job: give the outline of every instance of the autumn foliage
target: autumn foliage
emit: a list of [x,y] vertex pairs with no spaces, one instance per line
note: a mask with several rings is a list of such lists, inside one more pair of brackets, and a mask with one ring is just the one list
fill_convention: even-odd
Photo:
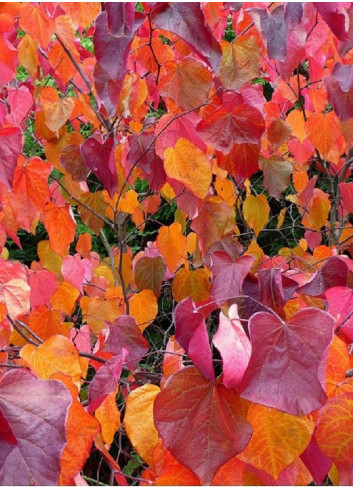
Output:
[[353,484],[353,165],[353,5],[343,3],[128,3],[21,2],[0,4],[0,485],[264,485]]

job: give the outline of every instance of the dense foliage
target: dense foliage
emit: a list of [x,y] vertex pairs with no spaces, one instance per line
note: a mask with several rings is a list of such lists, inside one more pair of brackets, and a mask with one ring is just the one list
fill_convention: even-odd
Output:
[[0,485],[115,485],[262,485],[353,484],[353,176],[353,6],[349,3],[121,3],[0,3]]

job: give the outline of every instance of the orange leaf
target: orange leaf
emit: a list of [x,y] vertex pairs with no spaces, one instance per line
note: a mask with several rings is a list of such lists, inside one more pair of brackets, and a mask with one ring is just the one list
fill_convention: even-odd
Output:
[[120,417],[120,413],[116,404],[116,397],[117,391],[107,396],[106,397],[100,406],[96,409],[95,414],[96,419],[98,420],[101,426],[101,431],[104,442],[110,445],[113,442],[115,433],[121,426]]
[[51,172],[51,166],[43,161],[39,157],[34,157],[27,161],[25,160],[19,163],[18,167],[16,169],[13,180],[13,191],[19,195],[24,206],[24,209],[29,206],[35,206],[39,211],[43,211],[46,204],[50,198],[50,194],[48,186],[48,178]]
[[237,91],[246,83],[259,76],[260,72],[259,67],[260,49],[256,42],[254,37],[240,36],[232,43],[228,43],[224,42],[221,44],[223,53],[220,68],[221,79],[225,88],[232,89]]
[[41,339],[45,340],[50,337],[58,334],[63,335],[68,337],[69,335],[68,328],[63,324],[62,319],[61,313],[58,311],[49,309],[45,306],[38,306],[32,312],[29,317],[28,321],[28,325],[30,329],[38,335]]
[[47,106],[44,110],[45,123],[50,130],[55,132],[59,130],[63,126],[70,116],[73,109],[75,103],[73,98],[63,98]]
[[331,398],[344,393],[345,392],[353,392],[353,378],[346,378],[346,372],[349,368],[349,355],[348,346],[339,338],[335,335],[328,352],[326,367],[326,392],[328,397]]
[[209,91],[213,84],[211,72],[206,67],[203,63],[191,57],[188,57],[180,62],[171,62],[165,64],[166,74],[160,81],[159,86],[159,91],[162,96],[173,100],[175,104],[184,109],[191,109],[201,104],[207,99]]
[[99,2],[61,2],[61,6],[70,17],[74,23],[78,26],[85,28],[90,25],[97,16],[99,14],[101,6]]
[[142,332],[143,330],[153,322],[158,312],[158,306],[156,297],[151,289],[145,289],[140,292],[134,294],[130,301],[130,315],[134,317],[137,325]]
[[158,434],[153,422],[153,410],[154,400],[160,391],[160,387],[150,384],[146,384],[131,392],[128,397],[126,403],[126,410],[124,419],[124,423],[127,434],[132,444],[141,457],[151,466],[153,463],[153,450],[158,441]]
[[59,380],[64,383],[72,395],[73,401],[69,409],[66,424],[67,443],[61,456],[61,471],[59,481],[60,485],[75,485],[74,478],[82,469],[89,455],[93,440],[99,430],[99,426],[97,422],[83,407],[78,399],[78,388],[73,384],[71,378],[61,373],[51,375],[51,379]]
[[171,273],[174,273],[180,264],[186,252],[187,239],[181,232],[181,225],[178,223],[174,223],[169,226],[164,226],[159,229],[158,235],[156,240],[156,244],[157,248],[162,255],[165,259],[168,268]]
[[188,140],[184,138],[179,138],[174,147],[166,149],[164,153],[164,167],[168,176],[181,182],[196,196],[200,198],[205,198],[208,192],[211,183],[212,175],[211,165],[207,157],[198,147]]
[[23,4],[20,14],[19,26],[23,30],[41,45],[42,48],[46,48],[51,39],[51,37],[55,29],[55,22],[48,14],[45,4],[40,4],[36,6],[29,3]]
[[38,377],[42,379],[48,379],[54,374],[59,372],[70,377],[79,390],[80,389],[82,372],[78,352],[69,339],[57,334],[48,339],[37,348],[30,344],[23,347],[20,353],[21,358],[25,360]]
[[58,287],[58,288],[51,298],[50,303],[53,308],[69,316],[74,312],[75,305],[77,300],[79,296],[79,291],[73,286],[69,282],[63,281]]
[[27,33],[20,41],[17,47],[18,51],[18,58],[21,65],[29,72],[32,77],[34,77],[36,73],[38,64],[37,47],[37,43]]
[[315,434],[318,446],[338,467],[351,467],[353,456],[353,392],[347,392],[331,399],[323,406],[319,412]]
[[60,207],[51,202],[49,202],[46,207],[44,218],[44,223],[48,233],[50,246],[53,251],[62,257],[66,255],[68,251],[68,247],[75,238],[76,224],[70,212],[70,205],[64,205]]
[[174,299],[179,302],[185,298],[191,296],[194,302],[201,302],[205,300],[209,297],[210,287],[209,273],[204,269],[199,269],[191,271],[184,268],[178,271],[172,283],[172,291]]
[[240,459],[266,472],[275,478],[301,454],[309,444],[314,428],[314,422],[310,421],[305,417],[294,416],[280,411],[256,404],[253,404],[249,409],[247,418],[253,429],[253,435],[247,447],[239,456]]
[[336,145],[337,141],[342,135],[342,133],[338,119],[333,111],[325,114],[319,113],[315,113],[309,116],[305,124],[307,135],[314,146],[325,156],[327,156],[332,147]]

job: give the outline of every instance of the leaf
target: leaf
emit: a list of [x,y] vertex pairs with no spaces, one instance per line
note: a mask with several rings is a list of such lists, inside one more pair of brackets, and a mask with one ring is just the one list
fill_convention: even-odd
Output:
[[28,325],[31,330],[37,334],[41,339],[45,340],[55,335],[59,334],[68,337],[69,333],[67,327],[63,324],[62,317],[59,311],[50,309],[46,306],[37,306],[31,313],[28,319]]
[[44,109],[45,122],[48,128],[52,131],[58,131],[66,122],[70,116],[72,111],[74,107],[74,98],[62,98],[57,101],[50,104]]
[[348,392],[329,400],[320,411],[317,419],[315,434],[318,446],[335,464],[338,469],[351,467],[352,462],[353,444],[353,431],[352,427],[353,419],[353,392]]
[[52,296],[50,299],[50,304],[54,309],[63,313],[69,316],[73,314],[75,308],[76,302],[80,294],[78,290],[69,283],[63,280],[58,287],[56,292]]
[[259,69],[260,49],[254,37],[240,36],[232,43],[222,43],[222,49],[223,53],[220,68],[221,79],[225,88],[238,91],[244,84],[259,76]]
[[116,391],[118,387],[124,361],[124,354],[122,355],[116,355],[109,359],[104,365],[100,367],[90,385],[88,393],[89,409],[91,413],[97,410],[102,404],[106,398],[108,396]]
[[131,392],[127,398],[126,405],[126,410],[124,418],[124,424],[126,431],[131,443],[143,460],[151,466],[153,465],[153,450],[158,441],[158,434],[154,424],[153,415],[153,409],[155,398],[160,393],[160,388],[151,384],[146,384]]
[[264,175],[264,185],[270,196],[271,196],[279,200],[282,192],[289,186],[290,182],[290,176],[292,171],[292,167],[291,163],[278,156],[272,156],[270,159],[260,158],[260,167],[263,171]]
[[221,50],[219,45],[213,36],[211,31],[205,21],[204,14],[200,5],[192,2],[188,3],[180,3],[176,2],[171,4],[157,4],[151,13],[151,20],[158,28],[167,30],[174,33],[188,43],[196,53],[207,59],[210,64],[217,70],[221,55]]
[[140,330],[137,326],[134,317],[123,315],[116,319],[113,323],[109,325],[109,331],[103,350],[109,352],[119,355],[123,354],[123,350],[125,350],[125,355],[126,363],[129,369],[134,370],[142,357],[147,351],[149,346],[148,342],[143,336]]
[[238,313],[238,306],[235,304],[228,309],[228,317],[221,312],[219,318],[219,326],[212,340],[214,345],[221,354],[223,365],[223,384],[229,389],[236,388],[239,386],[249,362],[251,354],[251,344],[241,324]]
[[315,482],[319,485],[321,485],[326,477],[332,465],[332,463],[328,457],[321,451],[317,444],[316,439],[314,434],[311,440],[305,451],[301,454],[300,458],[313,476]]
[[164,258],[167,266],[170,272],[174,273],[180,264],[185,254],[187,241],[185,236],[181,232],[181,225],[178,223],[174,223],[169,226],[163,226],[159,229],[156,244],[158,250]]
[[185,110],[192,109],[197,106],[202,104],[208,97],[209,91],[213,84],[212,75],[204,64],[191,57],[187,57],[181,62],[172,62],[165,65],[167,72],[165,76],[161,78],[159,85],[159,91],[160,95],[171,99],[180,107]]
[[262,194],[255,196],[248,194],[243,204],[243,211],[244,217],[248,226],[254,230],[256,237],[267,223],[269,219],[270,209],[265,195]]
[[206,200],[205,200],[196,218],[192,222],[191,229],[196,232],[199,241],[200,247],[204,254],[209,251],[212,245],[216,245],[225,233],[230,219],[230,212],[229,207],[220,197],[212,197]]
[[239,175],[246,178],[250,178],[259,168],[258,162],[259,158],[260,148],[258,144],[243,143],[241,144],[234,144],[229,153],[225,155],[220,154],[217,161],[219,166],[224,169],[233,176]]
[[[227,389],[223,385],[206,380],[195,367],[188,367],[172,375],[167,385],[156,398],[154,408],[154,421],[157,429],[165,444],[177,460],[194,472],[201,480],[206,485],[210,484],[217,470],[230,459],[242,451],[248,443],[251,437],[251,429],[245,417],[245,409],[236,391]],[[193,429],[197,424],[198,430]]]
[[98,420],[101,426],[101,430],[103,439],[105,443],[109,445],[113,443],[115,432],[121,428],[120,413],[116,404],[116,392],[113,392],[106,397],[100,406],[96,409],[95,414],[96,419]]
[[344,260],[338,257],[332,257],[325,262],[320,270],[316,272],[308,282],[297,289],[298,293],[314,296],[322,297],[327,290],[334,287],[344,287],[347,285],[348,271],[348,267]]
[[179,302],[185,298],[190,296],[194,302],[203,302],[210,296],[210,288],[209,273],[204,269],[198,269],[191,271],[184,268],[178,271],[172,283],[172,291],[174,299]]
[[164,153],[164,167],[167,175],[183,183],[196,196],[200,198],[206,197],[211,183],[212,175],[211,165],[205,154],[195,145],[185,138],[179,138],[173,148],[168,148]]
[[255,313],[249,320],[249,330],[252,347],[252,354],[248,368],[244,375],[240,388],[242,397],[257,403],[280,410],[293,415],[302,416],[322,407],[326,400],[326,396],[318,377],[318,367],[323,355],[332,341],[334,321],[332,316],[322,310],[311,308],[305,308],[296,313],[286,322],[282,320],[276,315],[266,312]]
[[[91,192],[81,195],[80,200],[86,207],[79,205],[78,208],[83,223],[87,225],[93,231],[94,231],[97,236],[104,225],[104,222],[99,216],[105,217],[105,215],[107,208],[107,203],[104,201],[103,192],[97,191],[98,192],[91,193]],[[92,214],[94,213],[90,210],[93,209],[96,214]]]
[[44,218],[44,223],[49,235],[49,242],[52,250],[63,258],[67,253],[68,247],[74,240],[76,228],[76,224],[70,212],[70,205],[64,205],[60,207],[51,202],[49,202],[46,207]]
[[29,279],[29,284],[31,291],[30,300],[31,308],[34,309],[38,306],[42,306],[45,305],[56,291],[58,287],[57,281],[55,275],[51,272],[47,270],[43,269],[39,269],[30,272]]
[[17,47],[18,51],[18,55],[19,63],[29,72],[32,77],[34,77],[36,73],[38,65],[37,44],[32,38],[32,37],[26,34],[21,39]]
[[40,211],[44,211],[45,205],[49,201],[50,195],[48,184],[48,180],[52,167],[40,159],[35,157],[18,165],[14,174],[13,183],[13,191],[21,197],[21,202],[23,205],[23,212],[26,212],[26,208],[33,206]]
[[89,171],[86,166],[85,162],[80,150],[80,147],[74,144],[68,144],[62,151],[60,157],[60,163],[64,169],[68,172],[74,181],[78,181],[79,182],[83,181],[87,178]]
[[173,313],[173,319],[175,326],[175,339],[183,348],[203,376],[211,382],[215,381],[212,357],[206,325],[204,317],[197,309],[192,299],[189,297],[180,302],[176,307]]
[[5,283],[0,283],[0,302],[4,304],[7,308],[7,312],[10,316],[14,318],[19,316],[28,312],[30,308],[30,286],[24,280],[15,278]]
[[262,116],[258,110],[251,106],[246,104],[237,105],[231,112],[224,108],[220,108],[204,119],[197,125],[197,131],[202,135],[204,139],[209,145],[225,154],[229,153],[235,143],[250,143],[254,144],[258,143],[265,128]]
[[89,26],[94,20],[99,13],[101,7],[99,2],[64,2],[62,7],[76,25],[85,28]]
[[251,13],[259,16],[261,29],[261,33],[266,37],[267,52],[270,59],[284,61],[287,53],[287,26],[284,20],[284,5],[277,5],[270,13],[267,8],[265,9],[255,8],[251,9]]
[[268,134],[268,139],[271,145],[273,150],[276,151],[283,144],[289,140],[292,132],[290,126],[285,122],[281,119],[274,119],[270,124],[267,130]]
[[22,131],[20,127],[2,127],[0,130],[0,181],[8,191],[12,189],[12,182],[17,163],[17,159],[22,149]]
[[50,378],[59,380],[64,384],[70,392],[72,397],[72,403],[69,409],[66,424],[67,443],[61,456],[61,469],[59,481],[60,485],[75,485],[74,479],[77,474],[79,474],[83,467],[85,462],[89,455],[93,440],[99,429],[97,421],[90,415],[86,411],[81,404],[78,398],[78,389],[72,382],[70,378],[61,373],[56,373]]
[[72,344],[68,338],[60,335],[55,335],[48,339],[37,348],[29,344],[22,348],[20,355],[29,365],[32,370],[42,379],[48,379],[54,374],[61,373],[71,378],[76,387],[80,390],[82,372],[79,355],[77,350]]
[[152,257],[148,257],[144,256],[137,261],[135,267],[135,281],[138,288],[143,290],[145,289],[149,289],[153,290],[155,296],[158,298],[160,294],[160,291],[164,276],[166,271],[166,267],[163,258],[160,256]]
[[6,421],[13,437],[10,442],[2,441],[0,455],[2,461],[0,469],[0,484],[5,485],[58,485],[60,469],[60,458],[66,443],[65,424],[68,411],[72,399],[66,387],[60,382],[54,380],[44,381],[36,378],[24,370],[12,370],[3,376],[0,383],[0,412]]
[[149,289],[145,289],[133,295],[130,301],[130,312],[131,316],[135,318],[137,325],[142,332],[153,322],[156,317],[158,313],[158,306],[156,297],[153,292],[153,291]]
[[229,300],[237,297],[241,295],[243,282],[251,267],[255,260],[253,256],[247,255],[242,256],[234,260],[227,254],[223,252],[216,252],[211,255],[211,264],[213,278],[213,282],[211,288],[211,296],[217,303],[220,306]]
[[257,404],[252,404],[249,409],[247,419],[250,423],[253,430],[253,434],[251,439],[244,451],[240,454],[239,458],[257,468],[266,472],[273,477],[277,479],[281,472],[299,457],[308,445],[312,436],[314,429],[314,422],[304,417],[295,416]]
[[110,137],[108,138],[102,143],[92,137],[85,140],[81,147],[81,152],[85,161],[86,166],[97,176],[111,197],[113,196],[118,186],[117,172],[115,162],[114,143],[114,139]]
[[342,133],[337,118],[333,111],[325,114],[315,113],[309,116],[305,124],[306,132],[308,137],[313,145],[326,157],[330,150],[336,143],[336,141],[341,137]]
[[346,373],[349,369],[349,353],[348,346],[339,338],[335,335],[328,352],[326,366],[326,392],[329,399],[336,396],[344,393],[353,391],[353,378],[346,378]]
[[23,30],[41,45],[41,47],[45,49],[48,45],[55,30],[55,23],[52,17],[49,16],[45,5],[42,4],[35,6],[28,3],[23,5],[20,14],[19,26]]

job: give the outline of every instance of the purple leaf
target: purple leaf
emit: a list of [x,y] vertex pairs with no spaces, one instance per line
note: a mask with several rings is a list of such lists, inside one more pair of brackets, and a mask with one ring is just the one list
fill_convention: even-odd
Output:
[[254,8],[250,9],[249,11],[255,18],[258,17],[260,21],[261,32],[265,35],[267,43],[267,53],[270,59],[284,61],[287,53],[287,25],[284,18],[284,5],[278,5],[273,9],[271,13],[266,9]]
[[163,3],[158,4],[151,12],[151,20],[158,28],[167,30],[176,34],[186,42],[200,55],[208,62],[217,73],[222,54],[220,46],[213,36],[211,31],[206,24],[203,12],[198,2],[172,2],[171,4]]
[[129,369],[134,371],[143,355],[148,351],[149,345],[148,341],[145,339],[137,325],[135,320],[132,316],[122,315],[117,318],[114,322],[109,325],[109,331],[107,339],[104,346],[103,351],[111,352],[118,355],[123,353],[124,349],[126,352],[125,360]]
[[89,404],[89,412],[94,412],[103,402],[106,397],[117,389],[122,371],[122,367],[125,360],[123,351],[123,354],[114,356],[101,367],[100,367],[90,385],[88,396]]
[[0,129],[0,182],[4,185],[7,190],[11,190],[13,177],[17,164],[17,160],[22,148],[22,130],[18,127],[5,127]]
[[330,288],[339,286],[344,287],[347,285],[348,273],[348,267],[344,260],[337,257],[332,257],[322,266],[321,270],[316,272],[310,281],[297,289],[297,293],[313,296],[324,297],[324,292]]
[[54,380],[43,381],[34,377],[29,373],[23,370],[14,370],[5,374],[0,381],[0,422],[1,420],[1,413],[11,431],[9,435],[0,441],[0,485],[58,485],[61,455],[66,444],[66,436],[65,425],[68,410],[72,402],[71,394],[61,382]]
[[265,312],[256,313],[249,320],[249,330],[252,347],[252,354],[248,368],[244,375],[240,388],[242,398],[295,415],[302,416],[320,408],[327,399],[318,377],[318,370],[321,358],[330,344],[333,337],[334,319],[329,313],[313,308],[300,309],[287,323],[276,315]]
[[271,308],[276,312],[280,312],[283,308],[285,304],[290,298],[298,286],[298,283],[288,277],[282,275],[281,269],[263,269],[258,271],[259,288],[260,296],[260,302]]
[[118,181],[115,162],[114,143],[114,138],[109,138],[102,143],[93,137],[91,137],[85,141],[81,146],[81,152],[84,158],[86,166],[97,176],[105,188],[109,193],[112,198],[118,186]]
[[220,353],[223,361],[223,382],[226,387],[230,389],[238,387],[242,379],[249,362],[251,354],[251,345],[249,339],[245,333],[238,315],[238,309],[236,303],[229,308],[228,313],[229,317],[225,316],[221,311],[219,318],[219,324],[218,329],[213,338],[213,343]]
[[288,2],[285,6],[284,18],[287,24],[287,26],[293,29],[299,25],[301,21],[303,13],[303,6],[302,2]]
[[177,341],[183,348],[195,365],[200,371],[205,378],[212,382],[216,381],[213,368],[212,355],[204,316],[196,310],[196,306],[192,299],[189,297],[180,302],[176,307],[173,316],[175,327],[175,337]]
[[211,295],[216,302],[220,306],[229,300],[235,298],[241,294],[244,280],[255,260],[254,256],[248,255],[244,255],[234,260],[227,254],[223,252],[214,252],[211,259],[212,267],[213,281],[211,289]]
[[328,92],[328,99],[338,116],[343,122],[347,120],[351,117],[353,117],[353,70],[351,65],[343,65],[336,63],[331,75],[325,78],[325,85]]

